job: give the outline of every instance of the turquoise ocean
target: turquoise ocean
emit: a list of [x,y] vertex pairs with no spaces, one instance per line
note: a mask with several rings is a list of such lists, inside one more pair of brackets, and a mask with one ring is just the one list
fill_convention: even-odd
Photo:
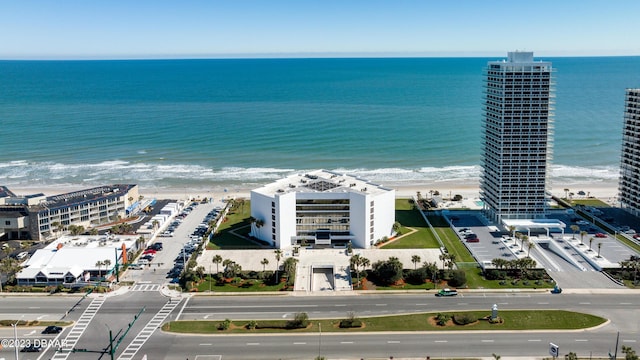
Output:
[[[502,58],[356,58],[350,59],[249,59],[93,61],[0,61],[0,185],[12,187],[84,187],[123,182],[139,183],[142,188],[170,189],[193,188],[197,189],[250,188],[293,173],[320,168],[353,174],[387,186],[418,185],[449,181],[472,182],[479,177],[482,125],[483,71],[488,61]],[[640,87],[640,57],[543,57],[535,59],[554,62],[556,87],[554,150],[551,180],[556,184],[615,182],[618,176],[625,88]]]

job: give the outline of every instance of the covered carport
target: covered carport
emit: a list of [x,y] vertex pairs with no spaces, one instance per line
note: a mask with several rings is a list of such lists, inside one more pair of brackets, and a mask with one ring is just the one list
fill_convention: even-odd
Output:
[[530,238],[532,229],[544,229],[548,238],[550,235],[550,229],[560,229],[563,235],[566,227],[565,223],[557,219],[503,219],[503,225],[512,232],[512,236],[514,235],[513,232],[521,232],[526,231]]

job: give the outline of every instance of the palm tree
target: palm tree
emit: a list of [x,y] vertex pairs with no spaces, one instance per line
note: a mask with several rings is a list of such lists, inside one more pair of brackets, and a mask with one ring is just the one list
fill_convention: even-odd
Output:
[[102,277],[101,272],[101,268],[104,264],[103,261],[97,261],[95,264],[96,268],[97,267],[99,271],[99,278],[101,278]]
[[50,226],[54,229],[54,233],[56,233],[56,234],[60,232],[62,228],[61,223],[57,221],[53,222],[52,222]]
[[508,225],[508,230],[512,237],[515,237],[515,233],[516,227],[512,225],[510,225],[509,227]]
[[569,198],[568,197],[568,194],[570,190],[571,189],[566,188],[564,189],[565,195],[565,199]]
[[362,264],[362,260],[365,259],[358,254],[355,255],[353,255],[350,259],[350,264],[351,268],[356,270],[355,271],[357,276],[357,286],[359,286],[360,282],[360,277],[359,279],[360,273],[359,268]]
[[89,235],[95,236],[99,234],[99,233],[98,229],[94,227],[89,230]]
[[447,254],[443,253],[439,255],[439,258],[442,262],[442,268],[444,271],[445,265],[445,261],[448,257],[447,258]]
[[584,244],[584,241],[583,240],[585,235],[587,235],[587,232],[585,231],[580,231],[581,243],[582,244]]
[[589,242],[589,249],[591,252],[592,248],[592,244],[594,240],[594,238],[592,237],[590,237]]
[[418,255],[413,255],[411,259],[411,260],[414,264],[414,271],[417,267],[417,263],[420,263],[421,261],[421,257]]
[[257,231],[256,228],[256,223],[257,219],[255,217],[251,216],[250,215],[249,220],[251,228],[251,232],[250,234],[254,235],[252,236],[256,236]]
[[103,262],[104,267],[105,265],[105,270],[109,270],[110,264],[111,266],[111,261],[109,259],[105,259]]
[[279,268],[279,263],[282,258],[283,254],[282,250],[280,249],[276,249],[274,252],[277,263],[276,270],[276,279],[278,279],[277,275]]
[[266,265],[270,264],[269,263],[269,260],[265,258],[263,258],[263,261],[262,259],[261,263],[263,266],[263,273],[265,270]]
[[159,221],[157,220],[153,220],[152,223],[152,225],[155,231],[157,229],[159,225]]
[[402,225],[401,226],[400,222],[396,221],[392,226],[392,230],[398,235],[402,234],[401,233],[401,229]]
[[494,353],[492,355],[494,359],[495,360],[500,360],[501,358],[501,356]]
[[570,228],[572,230],[573,234],[572,238],[575,239],[575,235],[580,229],[580,227],[579,226],[574,224],[575,225],[571,225]]
[[523,248],[524,250],[525,243],[528,243],[528,236],[526,235],[522,235],[521,238],[521,247],[520,251],[524,252]]
[[600,251],[602,246],[602,242],[600,242],[597,244],[598,248],[598,253],[597,257],[599,258],[601,257],[600,255]]
[[449,269],[450,271],[455,265],[456,255],[454,254],[448,254],[448,259],[447,266]]
[[527,245],[528,249],[527,257],[530,257],[530,253],[531,249],[535,247],[535,245],[533,241],[529,241]]
[[215,254],[217,255],[213,256],[212,261],[215,265],[216,263],[216,272],[219,273],[219,265],[223,260],[223,259],[220,254]]

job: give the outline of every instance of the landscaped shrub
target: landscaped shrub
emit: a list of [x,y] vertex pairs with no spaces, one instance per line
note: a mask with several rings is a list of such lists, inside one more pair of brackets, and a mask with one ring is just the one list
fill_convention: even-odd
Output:
[[362,327],[362,321],[359,319],[344,319],[340,321],[339,326],[341,328],[358,328]]
[[354,312],[349,312],[348,316],[349,315],[347,319],[344,319],[340,321],[339,326],[341,328],[357,328],[362,327],[362,321],[356,317]]
[[442,326],[446,325],[446,324],[451,318],[451,316],[447,314],[439,313],[435,316],[435,318],[437,325]]
[[251,320],[248,324],[247,322],[246,328],[250,330],[253,330],[257,328],[257,321],[253,320]]
[[493,269],[487,269],[484,274],[486,279],[489,280],[503,280],[507,278],[507,272],[503,270]]
[[418,268],[420,269],[412,270],[408,271],[405,277],[405,281],[410,284],[417,285],[423,284],[428,275],[427,272],[428,271],[424,268]]
[[451,272],[451,277],[448,281],[448,285],[452,287],[460,287],[466,284],[466,275],[464,271],[462,270],[456,270]]
[[290,329],[302,328],[306,328],[309,324],[308,314],[303,312],[301,313],[296,313],[294,319],[286,322],[286,327]]
[[465,325],[473,323],[477,321],[478,319],[476,316],[470,313],[465,313],[461,314],[457,314],[453,315],[453,320],[455,324],[460,325]]
[[224,321],[218,324],[217,329],[220,330],[228,330],[231,324],[231,320],[227,319],[224,320]]

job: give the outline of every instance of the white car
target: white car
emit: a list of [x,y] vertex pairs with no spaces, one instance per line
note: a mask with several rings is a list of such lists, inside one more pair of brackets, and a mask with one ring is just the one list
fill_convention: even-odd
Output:
[[28,256],[28,252],[19,252],[21,253],[17,254],[16,259],[21,260],[25,259]]
[[584,220],[580,220],[579,222],[578,220],[576,224],[581,225],[589,225],[589,222]]

